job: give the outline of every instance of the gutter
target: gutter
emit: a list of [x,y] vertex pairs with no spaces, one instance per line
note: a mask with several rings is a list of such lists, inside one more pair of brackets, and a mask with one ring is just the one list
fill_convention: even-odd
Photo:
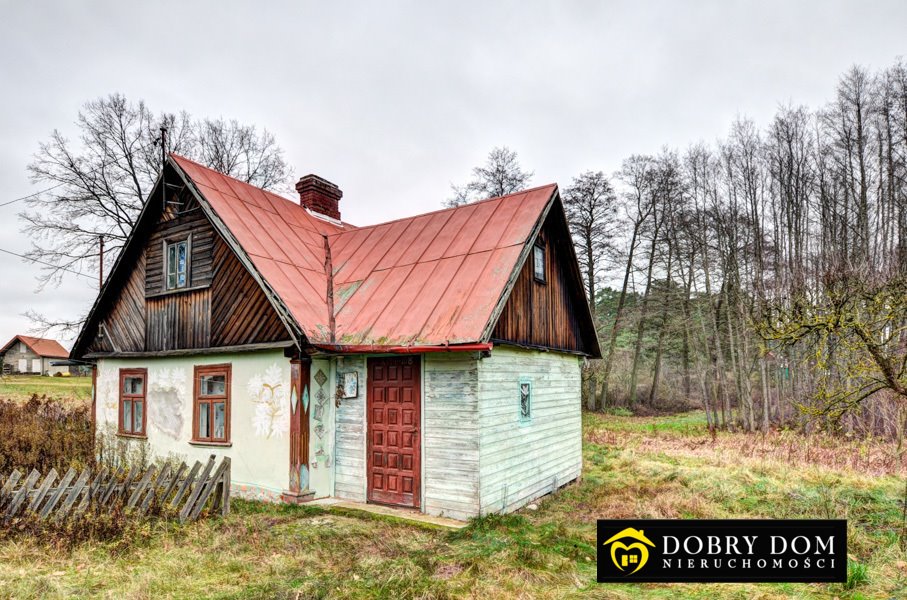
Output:
[[388,346],[376,345],[353,345],[331,344],[313,344],[313,347],[323,351],[340,353],[357,354],[373,353],[378,354],[410,354],[456,352],[491,352],[494,343],[470,343],[472,344],[448,345],[441,346],[433,345]]

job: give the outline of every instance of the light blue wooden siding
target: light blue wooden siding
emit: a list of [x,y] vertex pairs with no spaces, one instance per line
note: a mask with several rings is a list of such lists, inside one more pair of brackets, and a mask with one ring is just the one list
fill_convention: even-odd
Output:
[[[309,487],[315,494],[315,498],[334,496],[335,438],[336,427],[335,406],[335,394],[336,386],[332,360],[326,359],[314,359],[311,364],[310,393],[310,424]],[[323,374],[324,379],[318,376],[319,372]],[[323,384],[318,383],[322,380]]]
[[[577,356],[554,352],[541,352],[496,346],[489,357],[478,362],[480,477],[480,504],[482,514],[514,510],[578,477],[582,467],[581,426],[581,375],[580,360]],[[529,422],[521,422],[519,407],[519,384],[521,380],[532,382],[531,417]]]
[[474,353],[423,354],[423,433],[422,437],[423,455],[423,511],[432,515],[441,515],[459,519],[465,519],[479,515],[479,493],[478,484],[479,462],[478,401],[477,357]]
[[342,359],[335,359],[332,389],[336,390],[338,373],[356,370],[359,374],[358,397],[351,399],[342,399],[336,410],[335,466],[334,479],[334,493],[337,497],[362,502],[366,501],[366,457],[365,453],[366,431],[365,409],[367,384],[366,360],[365,356],[349,356]]

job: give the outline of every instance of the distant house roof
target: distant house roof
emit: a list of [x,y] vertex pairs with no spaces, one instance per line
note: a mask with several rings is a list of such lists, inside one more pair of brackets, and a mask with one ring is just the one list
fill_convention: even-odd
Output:
[[0,351],[0,353],[5,353],[17,342],[22,342],[35,354],[42,357],[55,358],[69,358],[69,353],[57,340],[21,335],[15,335]]
[[[366,227],[335,223],[312,215],[297,203],[236,180],[183,157],[172,155],[173,161],[182,169],[287,307],[311,343],[336,346],[441,345],[484,341],[490,333],[492,315],[504,296],[506,286],[520,266],[524,248],[541,225],[558,187],[552,184],[505,196]],[[324,262],[329,247],[332,267],[333,316],[328,309],[328,273]]]

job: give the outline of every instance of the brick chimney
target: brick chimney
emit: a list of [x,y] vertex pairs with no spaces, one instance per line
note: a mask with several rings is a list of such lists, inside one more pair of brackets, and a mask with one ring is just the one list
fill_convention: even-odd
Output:
[[295,186],[300,196],[300,204],[312,211],[340,221],[339,202],[343,194],[338,186],[314,174],[310,174],[301,178]]

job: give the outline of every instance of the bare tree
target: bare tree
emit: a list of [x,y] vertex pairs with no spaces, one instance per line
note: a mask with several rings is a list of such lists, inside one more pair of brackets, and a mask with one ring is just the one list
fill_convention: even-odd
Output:
[[577,255],[581,269],[585,276],[586,291],[594,317],[596,290],[606,253],[610,248],[614,230],[613,221],[616,211],[617,197],[609,180],[603,172],[588,171],[574,178],[570,186],[564,192],[564,206],[571,232],[578,251]]
[[474,201],[506,195],[525,189],[534,173],[530,171],[523,171],[518,159],[517,153],[504,146],[493,148],[489,154],[486,163],[473,169],[473,179],[463,186],[451,185],[453,196],[445,202],[445,206],[454,207]]
[[622,285],[609,336],[608,348],[605,355],[602,379],[598,400],[598,406],[603,408],[609,404],[609,387],[618,337],[621,330],[623,313],[627,302],[628,288],[637,249],[640,243],[641,232],[652,215],[655,207],[651,193],[653,182],[654,159],[649,156],[634,155],[624,161],[619,176],[629,189],[626,195],[626,201],[629,207],[627,217],[631,223],[631,233],[627,251]]
[[39,278],[40,287],[58,282],[67,271],[96,272],[99,255],[98,238],[104,236],[106,254],[114,260],[127,238],[160,170],[161,150],[158,143],[161,127],[167,127],[167,151],[187,156],[222,172],[261,187],[271,188],[287,181],[289,170],[270,132],[258,133],[253,126],[219,120],[192,120],[188,114],[153,113],[143,101],[131,102],[123,95],[114,94],[86,103],[79,112],[77,122],[80,137],[74,144],[56,129],[47,141],[42,143],[28,168],[34,182],[52,189],[28,200],[28,208],[19,215],[34,242],[28,257],[46,265]]
[[199,162],[216,170],[265,189],[272,189],[287,183],[288,168],[273,135],[265,129],[259,134],[255,126],[242,124],[235,120],[226,121],[222,119],[204,119],[196,124],[197,138],[198,145],[195,149]]

